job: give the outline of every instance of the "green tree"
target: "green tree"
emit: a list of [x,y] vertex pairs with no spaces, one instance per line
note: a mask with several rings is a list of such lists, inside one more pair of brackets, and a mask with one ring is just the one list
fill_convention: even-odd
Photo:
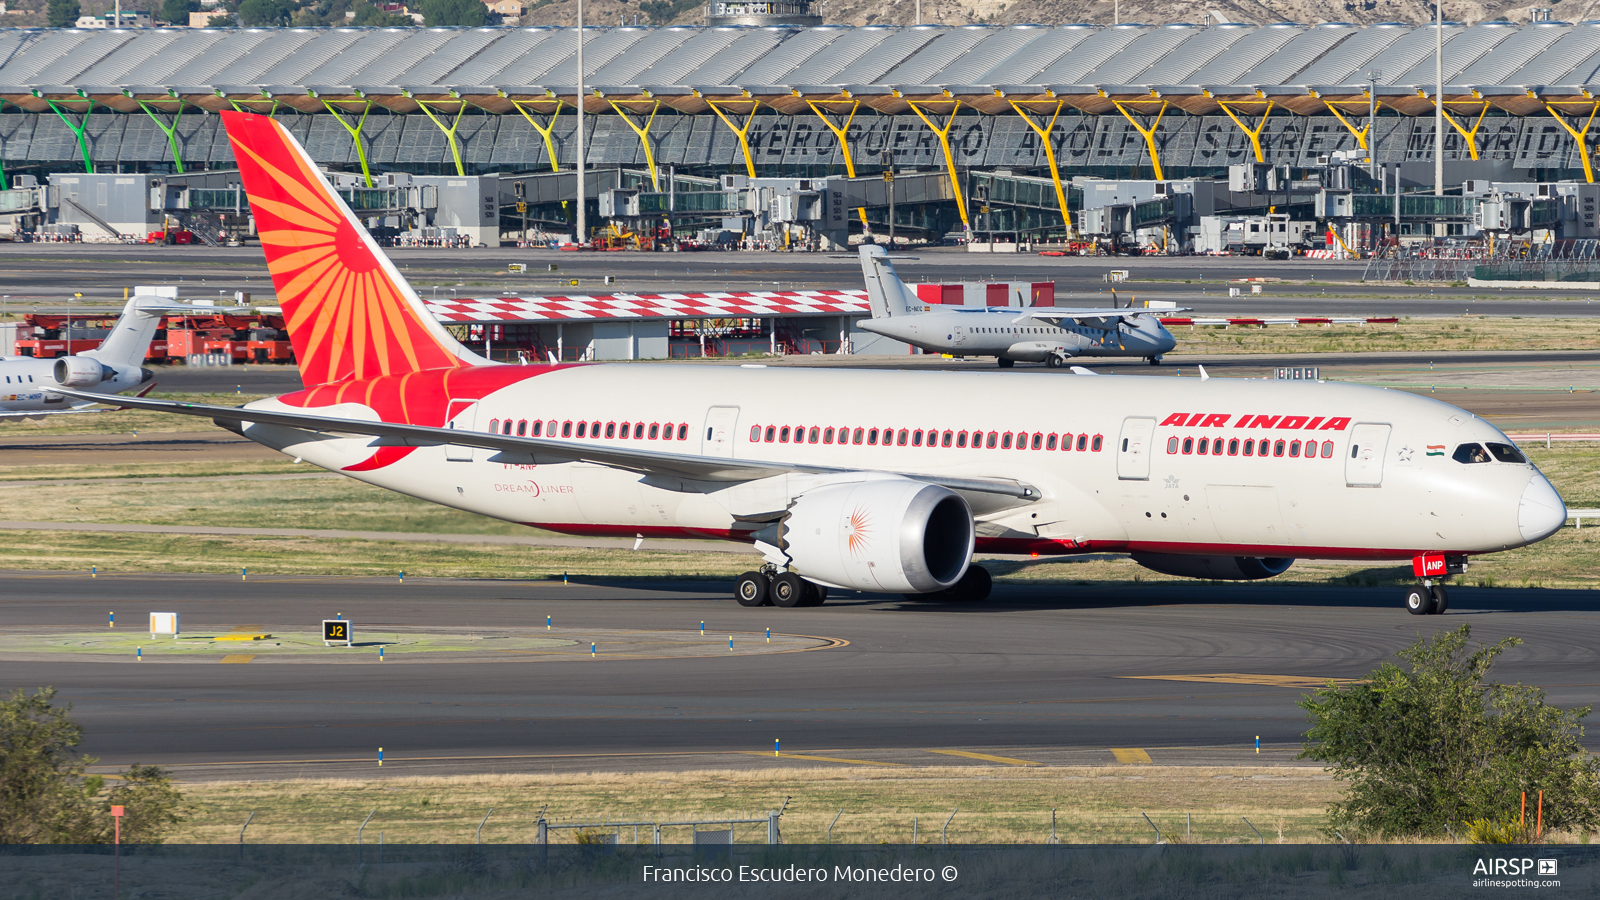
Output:
[[417,24],[409,15],[387,13],[379,9],[373,4],[365,2],[357,2],[353,8],[355,13],[351,23],[356,26],[379,27],[411,27]]
[[238,6],[236,17],[240,25],[247,27],[260,26],[280,26],[289,24],[298,5],[288,0],[244,0]]
[[187,26],[190,13],[199,11],[200,7],[198,0],[163,0],[159,15],[162,20],[175,25]]
[[77,19],[82,15],[81,8],[78,0],[48,0],[47,9],[47,17],[49,25],[56,28],[69,27],[75,24]]
[[1600,825],[1600,761],[1584,754],[1582,722],[1592,707],[1567,710],[1546,704],[1544,691],[1533,686],[1496,684],[1488,679],[1497,656],[1522,642],[1515,637],[1469,649],[1470,625],[1421,640],[1397,653],[1407,668],[1385,662],[1366,682],[1342,687],[1331,684],[1300,702],[1312,722],[1300,757],[1322,761],[1348,786],[1346,796],[1329,808],[1327,829],[1392,837],[1462,835],[1466,823],[1476,820],[1499,822],[1517,819],[1522,792],[1544,791],[1544,822],[1547,828],[1588,830]]
[[113,838],[112,805],[125,806],[121,839],[128,843],[158,843],[170,827],[182,821],[188,808],[167,775],[160,767],[133,765],[118,785],[107,792],[104,778],[84,774],[96,760],[76,753],[83,730],[67,716],[70,709],[53,705],[54,689],[44,687],[30,697],[20,688],[0,703],[0,843],[109,843]]
[[480,27],[488,23],[487,7],[479,0],[424,0],[421,11],[425,18],[426,25],[430,27],[451,26]]

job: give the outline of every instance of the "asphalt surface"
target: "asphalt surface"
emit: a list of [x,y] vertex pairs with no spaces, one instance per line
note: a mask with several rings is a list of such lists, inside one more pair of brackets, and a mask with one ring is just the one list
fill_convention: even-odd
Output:
[[[1360,284],[1365,262],[1299,259],[1284,261],[1222,257],[1053,258],[1027,254],[973,254],[954,248],[904,250],[896,268],[908,282],[1020,280],[1057,282],[1057,304],[1108,302],[1107,272],[1128,269],[1131,281],[1119,288],[1120,298],[1171,300],[1209,315],[1461,315],[1600,316],[1600,292],[1559,292]],[[726,290],[842,289],[862,287],[859,261],[851,254],[741,252],[735,253],[582,253],[508,248],[453,250],[389,249],[385,251],[424,297]],[[72,292],[100,305],[121,302],[125,289],[136,284],[178,284],[184,297],[228,300],[237,291],[249,292],[257,305],[275,299],[259,247],[224,248],[65,244],[0,244],[0,298],[13,312],[64,308]],[[1227,296],[1230,279],[1275,278],[1257,295]],[[508,275],[511,262],[527,265],[527,274]],[[617,279],[613,286],[602,283],[607,274]]]
[[[1116,764],[1114,749],[1141,749],[1156,763],[1290,763],[1305,725],[1301,685],[1149,679],[1154,676],[1360,677],[1418,636],[1471,623],[1477,639],[1520,635],[1527,642],[1504,655],[1497,678],[1544,686],[1563,707],[1600,700],[1600,596],[1580,591],[1456,588],[1448,615],[1418,619],[1402,611],[1398,589],[1307,587],[1284,584],[1093,587],[1002,587],[982,606],[953,606],[872,595],[845,596],[813,610],[741,609],[721,584],[577,584],[291,577],[241,580],[220,576],[116,576],[15,572],[0,575],[0,604],[7,633],[103,629],[111,609],[123,628],[137,628],[148,611],[177,611],[186,630],[240,626],[309,630],[338,611],[353,621],[356,636],[386,627],[543,628],[546,616],[573,628],[692,629],[703,619],[714,652],[731,632],[753,640],[763,629],[849,641],[836,649],[775,655],[639,660],[444,663],[398,654],[366,664],[203,665],[61,656],[44,661],[0,661],[0,684],[10,687],[56,686],[87,731],[83,748],[110,769],[136,762],[173,766],[184,778],[216,778],[673,769],[704,767],[993,764],[985,759],[929,753],[943,748],[1044,764]],[[772,758],[775,737],[788,757]]]

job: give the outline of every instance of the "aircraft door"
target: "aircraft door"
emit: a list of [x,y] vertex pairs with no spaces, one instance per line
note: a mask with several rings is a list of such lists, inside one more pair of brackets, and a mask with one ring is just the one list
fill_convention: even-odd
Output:
[[708,411],[703,434],[704,438],[701,451],[703,455],[731,458],[734,456],[734,439],[739,407],[713,407]]
[[1118,478],[1124,480],[1148,480],[1150,473],[1150,444],[1156,420],[1149,417],[1130,417],[1124,420],[1117,448],[1117,468]]
[[1374,423],[1358,423],[1352,429],[1349,452],[1345,461],[1347,486],[1381,486],[1384,456],[1391,429],[1390,424]]
[[965,344],[965,326],[961,324],[957,324],[953,326],[952,338],[954,345],[959,347]]
[[[475,401],[451,400],[449,410],[449,417],[445,427],[454,430],[475,430],[476,415],[478,407]],[[445,445],[445,457],[447,461],[471,461],[473,457],[473,448],[450,444]]]

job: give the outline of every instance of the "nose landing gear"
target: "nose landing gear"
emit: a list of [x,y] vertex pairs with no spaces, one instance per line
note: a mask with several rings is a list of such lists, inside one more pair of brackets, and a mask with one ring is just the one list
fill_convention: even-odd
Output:
[[1414,615],[1425,615],[1442,614],[1449,608],[1448,594],[1443,584],[1426,580],[1406,591],[1404,601],[1407,611]]

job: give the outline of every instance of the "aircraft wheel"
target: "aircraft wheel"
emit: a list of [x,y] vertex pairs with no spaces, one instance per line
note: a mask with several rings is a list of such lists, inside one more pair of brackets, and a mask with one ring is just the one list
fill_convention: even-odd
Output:
[[960,602],[979,602],[987,599],[992,590],[992,577],[982,566],[970,565],[967,571],[959,582],[943,593],[950,600]]
[[820,606],[824,604],[828,595],[828,590],[826,587],[809,582],[805,582],[806,594],[805,599],[800,605],[808,607]]
[[1431,614],[1442,614],[1448,609],[1448,594],[1443,584],[1436,584],[1431,587],[1431,595],[1434,602],[1434,608]]
[[1063,365],[1063,361],[1062,357],[1056,354],[1051,354],[1046,357],[1045,362],[1047,368],[1059,368]]
[[1147,358],[1147,364],[1154,366],[1158,366],[1162,364],[1162,358],[1159,356],[1151,356]]
[[743,574],[737,579],[735,592],[738,603],[745,607],[758,607],[766,605],[771,602],[769,596],[769,582],[765,575],[757,571],[751,571]]
[[1427,615],[1433,613],[1435,606],[1435,602],[1431,591],[1428,587],[1418,584],[1406,590],[1404,603],[1408,611],[1414,615]]
[[999,368],[1008,369],[1014,367],[1014,360],[1002,357],[998,357],[997,361]]
[[783,608],[793,608],[803,604],[807,595],[806,584],[798,575],[786,572],[778,575],[771,580],[770,590],[771,602],[776,606]]

